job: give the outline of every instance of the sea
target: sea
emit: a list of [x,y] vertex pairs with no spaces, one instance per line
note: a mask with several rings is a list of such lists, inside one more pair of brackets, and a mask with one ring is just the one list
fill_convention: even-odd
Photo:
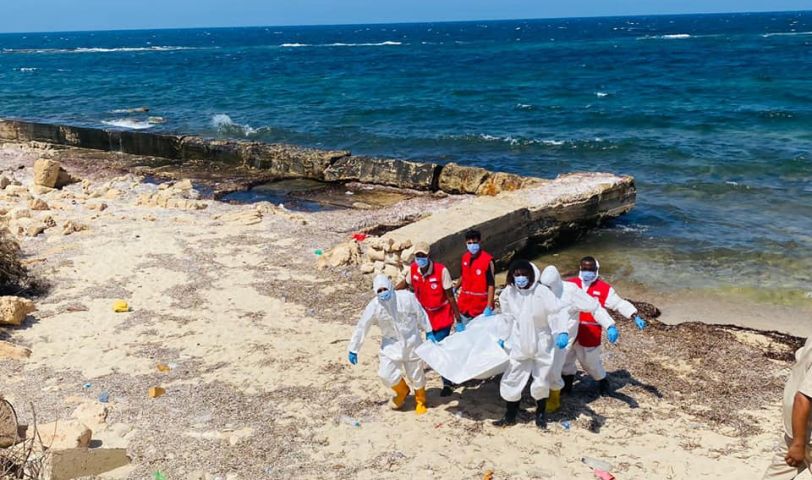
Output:
[[[437,23],[0,34],[0,116],[99,127],[187,133],[351,150],[355,153],[461,164],[542,177],[577,171],[603,171],[634,176],[638,189],[636,209],[570,246],[540,254],[539,261],[575,267],[581,255],[593,254],[602,262],[602,273],[610,279],[670,291],[703,292],[787,305],[810,305],[812,293],[812,12],[555,19]],[[161,116],[166,123],[149,123],[149,116]],[[132,110],[148,106],[149,113]]]

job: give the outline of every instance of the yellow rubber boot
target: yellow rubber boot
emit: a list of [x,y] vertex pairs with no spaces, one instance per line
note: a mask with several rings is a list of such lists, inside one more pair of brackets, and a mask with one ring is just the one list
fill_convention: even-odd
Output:
[[393,409],[400,409],[403,405],[408,395],[410,390],[407,384],[403,378],[401,378],[400,382],[392,388],[396,394],[391,401],[391,405]]
[[421,415],[427,413],[426,400],[426,392],[425,388],[420,388],[415,391],[415,396],[416,406],[415,411],[417,415]]
[[551,390],[550,395],[546,403],[546,410],[545,408],[546,413],[554,413],[560,409],[560,396],[561,390]]

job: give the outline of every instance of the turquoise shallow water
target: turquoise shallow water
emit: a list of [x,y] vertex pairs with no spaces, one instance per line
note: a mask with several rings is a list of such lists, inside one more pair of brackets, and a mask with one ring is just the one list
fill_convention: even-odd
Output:
[[[771,301],[804,300],[812,289],[807,284],[812,256],[812,12],[793,13],[640,17],[428,24],[102,32],[0,35],[0,115],[115,128],[140,128],[350,149],[356,153],[478,165],[493,169],[548,177],[574,170],[600,170],[635,175],[639,188],[637,209],[564,254],[599,253],[622,279],[668,289],[687,286],[728,291],[733,284],[751,292],[767,292]],[[149,125],[147,115],[165,116],[166,124]],[[141,105],[151,107],[149,114],[125,112]]]

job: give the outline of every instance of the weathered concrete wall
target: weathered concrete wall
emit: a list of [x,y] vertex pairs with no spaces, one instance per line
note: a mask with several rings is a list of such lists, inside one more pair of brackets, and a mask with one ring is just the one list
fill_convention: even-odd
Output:
[[425,241],[430,243],[434,259],[446,265],[455,276],[459,273],[465,232],[470,229],[480,230],[483,235],[482,245],[503,265],[519,252],[532,244],[551,245],[563,236],[595,226],[605,220],[627,213],[635,204],[636,188],[632,178],[598,173],[581,173],[561,176],[554,180],[541,181],[535,186],[512,192],[506,192],[494,197],[483,196],[473,197],[385,235],[401,245]]
[[502,191],[516,190],[536,181],[530,178],[451,164],[444,166],[431,163],[423,163],[392,159],[353,156],[347,151],[330,151],[287,145],[256,142],[213,140],[194,136],[184,136],[137,131],[125,131],[57,125],[16,120],[0,120],[0,142],[42,142],[88,149],[109,151],[148,157],[158,157],[176,160],[205,160],[235,164],[263,170],[279,179],[306,178],[330,182],[357,181],[425,191],[443,190],[449,193],[463,193],[481,195],[495,195]]

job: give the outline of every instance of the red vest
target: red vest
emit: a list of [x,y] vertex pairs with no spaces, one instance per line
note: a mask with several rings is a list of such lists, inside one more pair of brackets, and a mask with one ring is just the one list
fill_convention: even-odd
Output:
[[446,296],[443,286],[442,278],[445,267],[437,262],[433,262],[432,273],[424,277],[421,273],[416,263],[412,263],[410,272],[411,278],[411,285],[417,299],[426,312],[432,327],[433,331],[449,328],[453,323],[453,317],[451,305]]
[[492,259],[491,255],[481,250],[479,255],[472,259],[471,252],[466,252],[462,257],[460,292],[457,301],[460,312],[469,317],[473,318],[482,314],[487,306],[488,292],[487,275]]
[[[584,347],[595,347],[601,345],[602,331],[601,325],[596,322],[592,314],[585,312],[581,312],[579,318],[580,322],[577,337],[577,342]],[[589,295],[596,298],[603,308],[611,288],[611,286],[599,278],[592,283],[586,291]],[[578,277],[567,280],[582,288],[582,280]]]

